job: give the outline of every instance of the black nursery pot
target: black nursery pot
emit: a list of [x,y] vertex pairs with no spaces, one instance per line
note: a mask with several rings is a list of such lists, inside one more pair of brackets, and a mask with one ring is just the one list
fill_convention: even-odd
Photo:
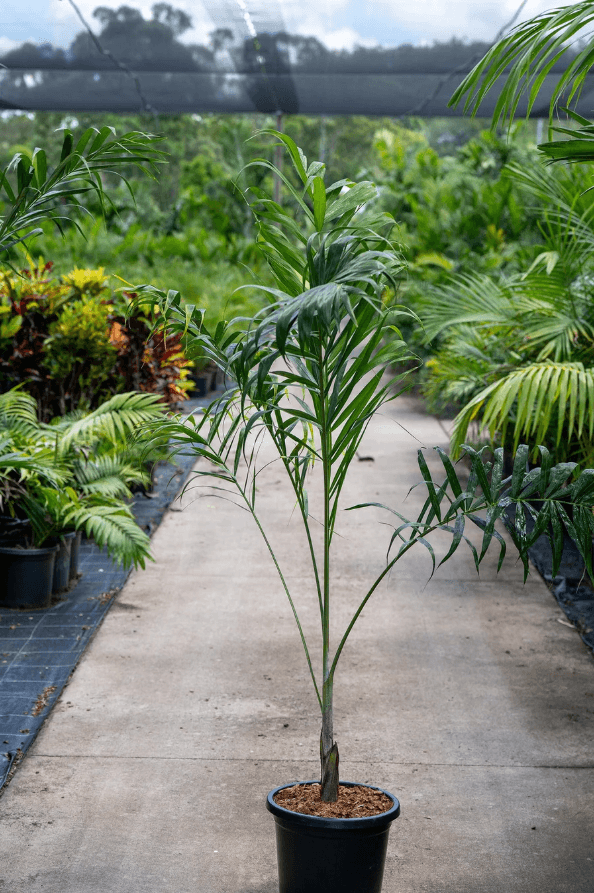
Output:
[[71,555],[72,544],[76,536],[76,532],[69,532],[61,535],[59,545],[59,549],[56,555],[54,568],[52,589],[54,593],[59,593],[68,589],[70,577]]
[[52,585],[55,559],[60,546],[55,545],[47,547],[31,549],[0,547],[0,606],[7,608],[23,608],[32,609],[49,607],[51,603]]
[[69,581],[72,582],[77,579],[79,572],[80,549],[82,538],[82,530],[77,530],[74,534],[71,545],[70,563],[69,572]]
[[203,374],[191,374],[187,377],[193,382],[192,392],[193,396],[200,397],[206,396],[209,384],[209,379]]
[[[279,893],[380,893],[382,884],[390,823],[400,815],[400,802],[390,793],[376,787],[393,800],[394,806],[386,812],[378,815],[353,819],[317,817],[294,812],[286,809],[275,802],[274,797],[280,790],[293,785],[284,785],[269,792],[267,799],[267,808],[274,816],[276,827],[277,853],[279,880]],[[341,781],[341,785],[352,787],[355,783]]]

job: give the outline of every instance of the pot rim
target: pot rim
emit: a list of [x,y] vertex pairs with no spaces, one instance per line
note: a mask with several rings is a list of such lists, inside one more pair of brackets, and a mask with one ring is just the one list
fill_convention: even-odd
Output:
[[61,532],[58,536],[59,539],[64,540],[69,539],[73,539],[77,535],[78,531],[74,530],[66,530]]
[[340,785],[351,787],[365,787],[382,792],[392,799],[393,805],[391,809],[379,814],[354,818],[321,817],[297,812],[284,808],[274,801],[274,797],[279,791],[297,785],[304,785],[319,784],[319,779],[314,780],[299,781],[281,785],[270,791],[267,797],[266,807],[274,816],[293,823],[298,826],[313,828],[326,829],[356,830],[378,828],[387,825],[400,815],[400,804],[397,798],[391,793],[377,786],[360,782],[340,781]]
[[52,546],[17,548],[18,547],[0,546],[0,554],[19,556],[20,555],[26,555],[31,553],[42,554],[54,553],[58,551],[60,547],[58,544]]

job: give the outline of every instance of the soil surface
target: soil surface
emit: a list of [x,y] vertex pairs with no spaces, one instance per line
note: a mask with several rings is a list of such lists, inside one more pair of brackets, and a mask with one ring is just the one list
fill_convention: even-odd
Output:
[[288,810],[305,814],[328,818],[357,818],[376,815],[386,812],[394,805],[393,800],[383,792],[364,786],[347,786],[339,785],[338,801],[331,803],[322,802],[320,798],[321,784],[299,784],[286,788],[276,794],[274,799],[277,804]]

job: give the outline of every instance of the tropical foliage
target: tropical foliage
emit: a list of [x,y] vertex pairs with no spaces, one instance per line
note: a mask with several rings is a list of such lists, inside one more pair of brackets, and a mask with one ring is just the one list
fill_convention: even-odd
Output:
[[[529,446],[520,443],[515,455],[511,475],[504,476],[504,450],[498,447],[494,452],[492,461],[487,458],[492,452],[484,446],[479,452],[466,444],[464,448],[470,468],[469,476],[462,478],[448,455],[439,447],[435,448],[443,465],[446,477],[441,483],[434,481],[422,451],[418,450],[418,463],[427,492],[427,498],[417,519],[411,522],[392,508],[376,503],[367,503],[352,508],[375,506],[387,510],[400,520],[391,537],[386,567],[360,606],[360,612],[378,584],[401,556],[419,542],[430,552],[434,571],[438,565],[433,547],[427,538],[437,529],[446,531],[452,535],[451,547],[439,562],[439,567],[452,556],[462,541],[470,548],[477,571],[493,540],[499,545],[499,571],[507,551],[506,542],[494,526],[500,520],[504,522],[523,565],[525,581],[529,573],[529,550],[543,534],[552,547],[552,575],[556,576],[561,562],[565,534],[573,540],[585,562],[589,575],[593,572],[592,541],[594,534],[594,469],[580,470],[575,462],[553,464],[551,454],[544,446],[537,447],[541,465],[528,470]],[[479,549],[465,533],[467,520],[483,533]],[[394,557],[389,557],[396,545],[399,549]]]
[[[594,2],[589,0],[579,2],[553,9],[520,24],[493,46],[462,82],[451,99],[450,105],[458,105],[464,99],[464,110],[476,114],[486,93],[496,87],[500,90],[493,118],[493,123],[512,121],[522,102],[526,115],[530,114],[547,77],[557,70],[557,64],[562,57],[571,54],[569,63],[557,78],[551,93],[549,108],[549,118],[551,122],[560,103],[570,119],[579,124],[579,129],[555,126],[552,130],[563,135],[569,139],[552,140],[539,146],[540,150],[553,161],[594,161],[594,132],[591,122],[570,110],[571,103],[579,97],[593,63],[591,34],[585,30],[594,20]],[[506,77],[502,87],[500,82],[501,77]]]
[[36,401],[18,387],[0,395],[0,509],[4,515],[29,520],[32,545],[39,546],[68,529],[82,529],[113,557],[127,567],[131,564],[143,566],[150,555],[148,537],[137,525],[126,503],[132,484],[148,482],[138,446],[131,446],[131,437],[141,425],[163,415],[163,406],[155,395],[134,393],[116,395],[90,414],[76,413],[69,417],[58,417],[48,424],[38,422]]
[[[428,363],[427,394],[434,403],[448,398],[463,407],[454,423],[452,449],[457,455],[474,419],[477,429],[513,451],[521,440],[530,439],[546,443],[559,459],[577,459],[591,464],[594,458],[594,406],[592,402],[594,319],[591,296],[593,278],[594,208],[591,197],[592,173],[590,165],[545,167],[541,164],[521,165],[511,163],[505,173],[523,191],[539,223],[540,238],[518,271],[502,270],[496,276],[473,273],[453,277],[444,285],[428,289],[420,313],[426,324],[428,337],[438,338],[438,350]],[[466,108],[476,112],[485,93],[506,73],[492,124],[513,118],[525,94],[529,113],[546,77],[594,15],[594,3],[582,2],[546,13],[523,24],[494,46],[455,92],[453,104],[466,95]],[[570,139],[551,141],[538,147],[553,161],[593,161],[591,124],[569,110],[575,128],[554,128]],[[551,117],[561,97],[568,103],[578,96],[592,62],[592,42],[587,40],[558,79],[551,102]]]
[[125,164],[135,165],[150,175],[154,171],[156,162],[163,160],[163,154],[154,145],[158,138],[150,134],[131,132],[117,139],[113,128],[104,127],[99,130],[90,127],[75,141],[72,132],[65,129],[59,160],[53,167],[49,164],[45,149],[36,148],[30,156],[22,152],[17,152],[5,169],[0,171],[0,197],[7,206],[6,213],[0,219],[0,260],[5,259],[9,251],[17,245],[42,233],[40,224],[50,220],[61,230],[67,222],[75,221],[76,213],[86,209],[80,198],[92,192],[103,209],[108,200],[103,187],[102,176],[108,173],[128,182],[118,168]]
[[594,415],[587,386],[594,366],[594,313],[590,294],[593,274],[594,216],[589,196],[584,194],[590,175],[586,168],[541,169],[509,167],[508,176],[521,184],[541,222],[541,243],[534,246],[531,263],[524,272],[505,275],[470,274],[451,277],[448,283],[427,288],[417,307],[429,339],[439,346],[427,363],[426,393],[434,405],[448,401],[463,408],[456,420],[452,445],[455,453],[468,436],[468,424],[475,418],[493,439],[513,450],[522,439],[546,443],[560,461],[570,458],[591,463],[594,458],[592,435]]
[[135,390],[157,394],[171,406],[186,398],[189,364],[183,353],[179,338],[168,338],[153,318],[138,314],[125,318],[130,300],[122,290],[113,290],[104,269],[75,269],[61,277],[55,276],[52,262],[44,263],[41,258],[36,264],[31,260],[28,268],[13,272],[7,270],[0,278],[0,382],[4,388],[20,384],[38,400],[38,415],[45,421],[76,409],[93,409],[113,393]]
[[[260,244],[276,281],[276,287],[262,287],[272,303],[238,332],[221,323],[213,333],[205,327],[203,311],[191,306],[182,307],[179,294],[141,291],[138,300],[156,300],[169,328],[186,332],[186,339],[217,362],[234,384],[204,415],[160,423],[153,428],[160,443],[165,438],[189,447],[214,464],[210,469],[198,467],[195,475],[213,477],[220,488],[236,490],[268,542],[256,513],[258,442],[267,432],[293,487],[309,545],[319,604],[322,638],[322,671],[319,685],[286,578],[279,572],[298,624],[322,715],[321,748],[323,799],[336,800],[338,785],[338,750],[333,739],[332,706],[334,667],[330,650],[330,554],[339,500],[346,475],[372,413],[395,393],[382,378],[389,364],[408,355],[405,345],[396,338],[382,346],[384,332],[395,332],[394,321],[405,310],[384,304],[386,286],[396,287],[403,265],[388,237],[394,221],[383,215],[373,228],[357,222],[356,213],[376,192],[372,183],[343,180],[325,185],[323,163],[309,162],[289,137],[277,134],[286,147],[302,187],[297,191],[283,175],[287,189],[300,210],[299,224],[262,190],[251,189],[248,197],[256,218]],[[318,551],[308,507],[307,475],[314,462],[319,462],[323,473],[323,543]],[[252,163],[268,168],[271,163],[264,159]]]
[[[104,184],[111,200],[103,209],[92,191],[79,198],[90,213],[77,218],[79,228],[63,223],[64,234],[47,226],[34,243],[36,251],[53,260],[57,270],[104,267],[107,274],[118,275],[128,282],[146,282],[165,290],[174,285],[187,300],[204,308],[213,327],[218,320],[255,314],[263,307],[262,293],[242,287],[248,280],[271,286],[275,284],[255,244],[253,217],[235,182],[238,170],[245,169],[239,182],[244,189],[251,185],[273,191],[272,172],[266,168],[244,168],[255,156],[273,160],[274,149],[256,132],[274,121],[271,115],[179,115],[162,117],[157,124],[167,155],[167,164],[159,165],[159,177],[147,178],[138,168],[126,167],[126,174],[136,196],[133,201],[125,184],[107,175]],[[353,173],[377,182],[379,190],[388,189],[395,177],[390,158],[394,142],[438,151],[440,157],[451,154],[484,126],[479,122],[452,119],[436,120],[411,119],[397,123],[389,119],[353,117],[316,118],[296,115],[283,120],[288,134],[310,154],[325,161],[329,179],[337,181]],[[56,140],[55,128],[67,126],[77,135],[94,125],[100,130],[106,123],[130,130],[141,130],[145,123],[141,117],[77,112],[76,117],[43,113],[6,117],[0,135],[0,164],[6,164],[17,151],[29,158],[35,145],[51,146]],[[16,268],[26,266],[15,247],[9,258]],[[386,156],[376,148],[386,139],[391,144]],[[425,235],[446,231],[442,220]],[[446,253],[456,261],[456,249],[463,243],[459,240]],[[295,210],[289,194],[282,195],[285,208]],[[486,169],[492,162],[488,149],[483,160]],[[480,197],[472,199],[480,217]],[[470,223],[461,223],[467,234],[473,230]],[[477,167],[473,174],[476,185],[481,182]],[[396,203],[385,208],[400,215]],[[408,214],[411,232],[414,227],[414,214]],[[293,179],[293,171],[287,166],[285,175]],[[437,269],[427,264],[424,273]],[[435,246],[418,251],[437,251]],[[414,165],[409,153],[406,164]],[[491,242],[498,244],[497,232]],[[450,195],[456,196],[455,183]]]
[[377,179],[379,185],[381,206],[393,214],[398,223],[412,281],[408,289],[422,288],[425,281],[443,281],[449,272],[490,271],[517,267],[522,248],[530,245],[537,235],[537,223],[534,213],[526,207],[521,186],[506,176],[507,167],[512,163],[523,166],[529,163],[533,150],[488,132],[481,133],[453,152],[440,155],[420,133],[402,128],[399,134],[378,130],[376,148],[381,164]]

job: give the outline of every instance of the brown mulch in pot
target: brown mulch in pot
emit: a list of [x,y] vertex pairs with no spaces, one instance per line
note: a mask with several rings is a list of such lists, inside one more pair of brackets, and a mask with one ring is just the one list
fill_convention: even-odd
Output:
[[322,802],[320,798],[320,784],[298,784],[280,791],[273,797],[276,803],[286,809],[303,814],[329,818],[357,818],[381,814],[392,808],[393,800],[382,792],[362,785],[353,787],[340,785],[339,789],[338,800],[333,803]]

